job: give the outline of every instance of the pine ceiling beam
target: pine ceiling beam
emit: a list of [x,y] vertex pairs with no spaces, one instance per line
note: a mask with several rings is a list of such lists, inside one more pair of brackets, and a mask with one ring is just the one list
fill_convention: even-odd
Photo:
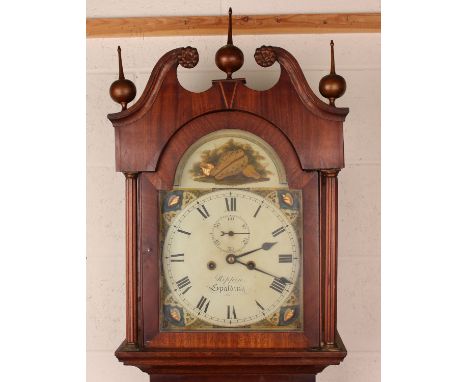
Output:
[[[273,34],[298,34],[321,33],[381,33],[381,13],[338,13],[336,14],[287,14],[265,15],[243,15],[233,16],[233,28],[236,35]],[[183,36],[222,35],[226,34],[228,18],[224,16],[177,16],[114,18],[87,18],[87,38],[135,37],[164,36]]]

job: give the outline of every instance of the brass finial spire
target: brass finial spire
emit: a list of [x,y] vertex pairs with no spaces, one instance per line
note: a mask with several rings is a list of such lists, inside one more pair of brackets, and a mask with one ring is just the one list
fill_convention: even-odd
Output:
[[232,79],[232,73],[238,70],[242,67],[244,61],[244,57],[242,52],[237,46],[233,45],[232,32],[232,10],[233,9],[229,8],[229,14],[228,35],[227,44],[220,48],[217,52],[215,58],[216,66],[227,74],[227,79]]
[[127,104],[135,98],[136,94],[136,88],[133,82],[125,78],[122,64],[121,49],[118,45],[118,52],[119,74],[119,79],[113,82],[110,87],[109,91],[110,95],[113,100],[121,105],[123,110],[127,109]]
[[232,34],[232,9],[230,6],[229,11],[229,18],[228,31],[228,35],[227,44],[229,45],[233,45]]
[[344,78],[335,72],[334,46],[333,39],[330,43],[331,51],[331,59],[330,74],[323,77],[320,81],[319,86],[319,90],[322,95],[323,96],[329,99],[330,105],[335,106],[335,100],[340,97],[345,93],[346,89],[346,82]]
[[118,52],[119,71],[119,80],[125,79],[123,69],[121,54],[121,48],[119,45],[117,50]]
[[331,51],[331,63],[330,74],[336,74],[335,69],[334,49],[334,43],[332,39],[330,43]]

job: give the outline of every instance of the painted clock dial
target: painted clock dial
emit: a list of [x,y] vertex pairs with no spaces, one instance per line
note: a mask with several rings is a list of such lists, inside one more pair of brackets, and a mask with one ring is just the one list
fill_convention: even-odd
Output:
[[227,189],[206,193],[195,199],[181,209],[169,225],[164,242],[162,258],[165,280],[176,302],[193,317],[216,326],[231,328],[254,324],[270,316],[280,308],[292,293],[301,270],[302,259],[301,250],[296,231],[288,218],[280,208],[269,200],[256,193],[237,189]]

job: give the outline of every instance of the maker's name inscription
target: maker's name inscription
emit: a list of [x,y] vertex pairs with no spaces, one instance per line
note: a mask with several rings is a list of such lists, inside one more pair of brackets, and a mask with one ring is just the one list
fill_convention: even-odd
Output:
[[244,280],[241,278],[232,276],[228,276],[219,274],[215,277],[215,282],[207,287],[214,292],[219,293],[225,295],[229,295],[232,293],[237,293],[246,294],[246,290],[244,285]]

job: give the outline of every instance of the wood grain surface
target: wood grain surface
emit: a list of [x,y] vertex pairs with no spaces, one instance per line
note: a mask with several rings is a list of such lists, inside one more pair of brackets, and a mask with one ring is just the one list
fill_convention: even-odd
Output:
[[[265,15],[241,15],[233,16],[233,26],[236,35],[269,34],[294,34],[317,33],[380,33],[381,27],[381,13],[338,13],[336,14],[287,14]],[[87,38],[136,37],[189,35],[223,35],[227,32],[228,19],[224,16],[173,16],[114,18],[87,18]]]
[[275,56],[281,68],[281,73],[278,81],[271,89],[261,92],[248,88],[243,79],[221,80],[226,84],[233,81],[238,81],[236,91],[227,108],[225,97],[217,80],[209,90],[199,93],[189,92],[181,86],[177,78],[177,65],[185,50],[193,48],[179,48],[166,53],[155,66],[140,98],[129,109],[108,115],[116,130],[116,167],[118,171],[154,171],[159,165],[161,153],[174,133],[191,120],[207,113],[224,110],[235,110],[254,114],[269,121],[288,137],[296,151],[302,169],[306,170],[340,168],[344,167],[343,122],[349,110],[345,108],[330,106],[317,97],[309,86],[299,65],[293,56],[284,49],[276,47],[268,47]]
[[[143,286],[141,296],[143,324],[140,346],[149,349],[197,349],[201,348],[224,349],[256,349],[287,348],[304,349],[320,347],[320,289],[319,212],[319,178],[317,172],[306,172],[301,169],[295,150],[285,135],[269,122],[254,115],[233,111],[229,112],[210,113],[195,119],[181,128],[171,139],[160,160],[161,165],[157,172],[149,172],[141,174],[142,215],[140,229],[142,240],[142,259],[140,273],[140,281]],[[303,264],[304,268],[303,277],[308,282],[304,290],[303,302],[304,314],[304,333],[278,332],[271,333],[261,332],[217,332],[187,333],[163,332],[159,331],[159,322],[156,318],[159,313],[159,273],[161,257],[159,239],[155,232],[159,232],[155,218],[160,212],[155,201],[158,197],[158,191],[172,189],[173,181],[179,159],[186,150],[200,138],[219,129],[242,129],[258,136],[271,145],[281,158],[289,158],[284,162],[289,188],[302,190],[304,214],[308,218],[304,220]],[[146,255],[149,248],[155,248],[154,254]]]
[[126,232],[126,339],[129,344],[136,345],[137,341],[137,252],[137,221],[138,217],[137,210],[137,180],[138,174],[130,172],[125,173],[126,183],[125,209],[126,215],[126,220],[125,224]]
[[[281,68],[280,78],[272,88],[261,92],[249,88],[243,79],[215,80],[212,87],[205,92],[193,93],[183,88],[177,80],[177,66],[194,67],[198,61],[196,49],[190,47],[174,49],[165,54],[154,67],[147,84],[138,101],[126,110],[107,115],[115,128],[116,169],[127,174],[127,339],[116,352],[117,358],[125,364],[134,365],[150,375],[152,381],[194,382],[210,375],[211,380],[238,381],[241,374],[250,382],[301,382],[310,381],[328,365],[339,364],[347,354],[336,328],[337,210],[337,171],[344,167],[343,123],[349,110],[329,105],[317,97],[309,86],[295,58],[287,51],[279,47],[263,46],[257,50],[255,58],[258,64],[265,67],[278,62]],[[221,129],[241,129],[257,135],[274,148],[283,162],[289,187],[302,190],[303,204],[304,330],[300,332],[161,332],[159,322],[161,263],[161,240],[159,226],[159,191],[172,189],[178,161],[192,144],[205,135]]]

